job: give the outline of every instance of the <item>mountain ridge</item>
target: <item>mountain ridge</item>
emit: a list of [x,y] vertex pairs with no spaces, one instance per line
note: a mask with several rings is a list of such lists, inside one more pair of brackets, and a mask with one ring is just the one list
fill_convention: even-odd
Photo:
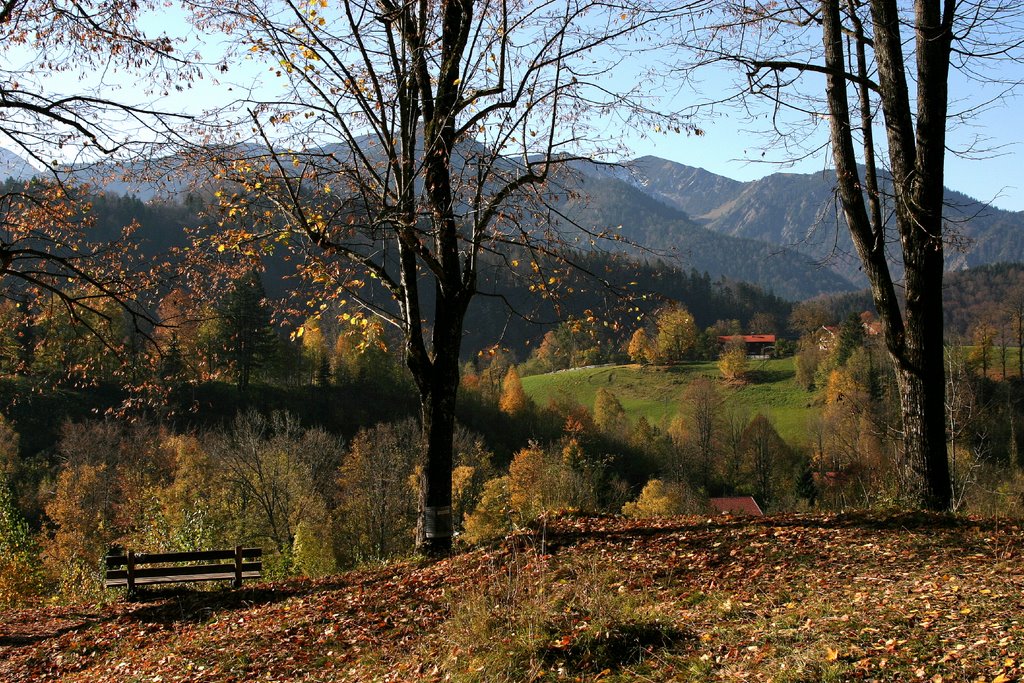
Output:
[[[798,251],[862,287],[866,282],[834,193],[835,176],[831,170],[811,173],[774,173],[753,181],[740,182],[694,167],[653,157],[642,157],[627,163],[639,187],[685,212],[697,223],[715,232],[750,238]],[[1015,262],[1024,260],[1024,243],[1015,237],[1024,227],[1024,212],[1005,211],[947,187],[945,192],[948,233],[946,268],[951,271],[997,262]],[[883,175],[883,205],[892,206],[891,180]],[[901,271],[898,249],[890,249],[890,260],[898,277]]]
[[[713,277],[748,281],[789,299],[801,299],[825,293],[858,289],[867,285],[834,196],[834,176],[829,170],[812,173],[774,173],[753,181],[739,181],[700,168],[653,156],[642,156],[620,164],[570,163],[573,179],[562,178],[566,227],[578,221],[600,233],[615,228],[626,241],[639,244],[660,255],[671,254],[681,267],[710,272]],[[1015,238],[1024,228],[1024,212],[1004,211],[947,188],[950,243],[946,255],[947,271],[960,270],[990,263],[1024,261],[1024,241]],[[151,161],[151,174],[138,164],[123,166],[100,164],[81,171],[92,185],[110,193],[136,197],[143,201],[182,201],[197,185],[181,175],[191,169],[185,158],[169,157]],[[4,149],[0,169],[17,167],[18,155]],[[897,279],[901,271],[897,249],[889,254]],[[646,258],[642,249],[633,249],[635,257]],[[574,237],[583,247],[582,232]],[[325,154],[334,148],[326,146],[318,153]],[[587,194],[587,201],[572,197]]]

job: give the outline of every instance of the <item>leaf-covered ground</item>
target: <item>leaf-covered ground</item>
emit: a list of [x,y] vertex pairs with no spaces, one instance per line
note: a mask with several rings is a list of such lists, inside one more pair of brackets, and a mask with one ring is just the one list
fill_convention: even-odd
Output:
[[619,519],[559,518],[533,533],[519,535],[490,550],[467,553],[439,563],[399,562],[321,580],[258,584],[241,590],[151,592],[134,602],[122,598],[106,606],[51,606],[0,612],[0,681],[340,681],[529,680],[1014,681],[1024,678],[1024,538],[1019,524],[914,515],[799,516],[768,517],[760,520],[684,518],[637,522]]

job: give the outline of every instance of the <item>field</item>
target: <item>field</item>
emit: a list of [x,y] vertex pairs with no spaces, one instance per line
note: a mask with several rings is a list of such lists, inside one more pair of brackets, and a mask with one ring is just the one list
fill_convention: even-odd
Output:
[[[542,406],[553,399],[570,398],[592,409],[597,390],[602,386],[608,389],[620,400],[631,420],[643,416],[655,426],[665,427],[679,411],[683,395],[688,384],[697,376],[706,376],[721,381],[716,362],[700,362],[668,366],[619,365],[576,369],[522,378],[523,388],[534,402]],[[814,403],[813,395],[801,389],[794,381],[793,358],[751,362],[751,379],[747,384],[739,386],[720,385],[726,401],[725,409],[736,409],[747,412],[751,416],[761,411],[771,419],[782,437],[793,446],[807,444],[808,423],[821,411]]]
[[401,561],[323,579],[256,584],[237,590],[153,592],[133,602],[116,596],[106,604],[39,606],[0,612],[0,679],[6,683],[64,682],[279,681],[767,681],[801,683],[856,680],[1005,683],[1022,680],[1024,651],[1024,532],[1013,522],[926,515],[790,515],[753,519],[685,517],[635,521],[612,518],[558,518],[492,546],[433,563]]

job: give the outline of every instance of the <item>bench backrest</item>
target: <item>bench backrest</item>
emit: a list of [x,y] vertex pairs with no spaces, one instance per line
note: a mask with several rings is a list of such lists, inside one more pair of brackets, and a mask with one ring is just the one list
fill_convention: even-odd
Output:
[[[247,577],[259,576],[262,569],[262,548],[244,548],[239,546],[234,549],[159,553],[134,553],[130,551],[125,555],[109,555],[105,557],[107,586],[125,585],[132,591],[137,581],[142,583],[182,581],[220,579],[233,579],[236,587],[241,585],[243,574]],[[229,559],[231,563],[216,563]],[[203,563],[189,565],[182,563]]]

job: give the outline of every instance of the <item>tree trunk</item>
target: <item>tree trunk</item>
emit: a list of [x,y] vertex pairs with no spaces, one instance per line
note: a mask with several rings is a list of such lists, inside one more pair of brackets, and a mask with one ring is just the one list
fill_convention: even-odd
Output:
[[[896,230],[899,235],[905,270],[905,313],[900,307],[885,252],[887,229],[877,211],[868,212],[859,175],[850,115],[845,47],[839,0],[821,0],[825,60],[829,69],[826,94],[830,113],[830,128],[839,193],[847,224],[869,280],[887,350],[897,378],[903,424],[903,456],[912,502],[927,509],[946,510],[953,504],[945,432],[945,378],[942,299],[943,259],[942,209],[948,67],[950,52],[952,6],[947,1],[945,10],[920,0],[916,1],[915,29],[918,47],[916,132],[906,77],[898,2],[894,0],[872,0],[870,7],[874,28],[873,45],[877,62],[878,94],[884,115],[896,202]],[[871,146],[871,116],[867,88],[860,88],[863,141]],[[869,74],[863,58],[853,72],[864,84]],[[858,41],[866,40],[858,26]]]
[[[924,508],[939,511],[949,510],[952,503],[952,491],[947,451],[945,421],[945,397],[944,386],[932,381],[934,358],[923,363],[924,372],[902,367],[897,369],[896,376],[900,397],[903,432],[903,457],[908,476],[906,493],[917,504]],[[940,345],[938,363],[941,369],[943,359]],[[925,348],[923,352],[930,356],[936,355]]]
[[453,440],[455,421],[455,406],[458,384],[457,376],[455,381],[434,382],[430,392],[421,395],[421,409],[425,454],[419,482],[419,510],[416,545],[418,551],[430,557],[443,556],[451,552],[452,544],[452,527],[451,514],[452,494]]
[[453,297],[444,296],[439,287],[434,319],[433,342],[433,358],[421,371],[429,374],[417,380],[420,392],[422,425],[425,453],[420,475],[419,508],[416,541],[417,551],[429,557],[440,557],[451,553],[453,531],[451,514],[452,495],[453,447],[456,403],[459,384],[459,357],[464,316],[469,298],[460,295]]

